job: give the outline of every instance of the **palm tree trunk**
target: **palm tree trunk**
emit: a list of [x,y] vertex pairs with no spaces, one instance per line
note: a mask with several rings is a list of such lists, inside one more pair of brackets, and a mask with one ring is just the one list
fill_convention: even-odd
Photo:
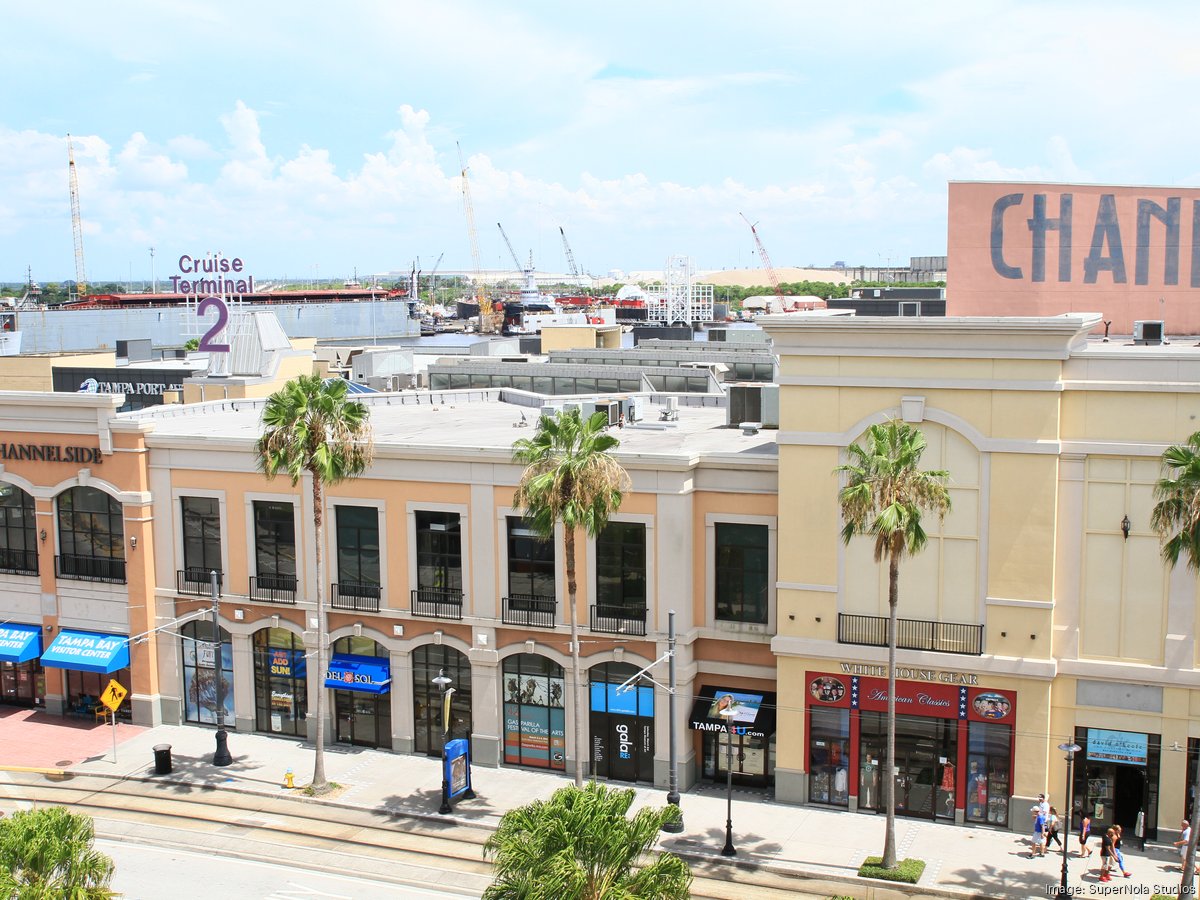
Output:
[[895,740],[896,724],[895,701],[895,676],[897,633],[898,577],[899,556],[895,553],[889,555],[889,589],[887,721],[886,736],[887,740],[886,769],[884,775],[884,799],[886,811],[885,841],[882,864],[885,869],[897,867],[895,827]]
[[587,745],[585,733],[586,721],[584,706],[584,692],[581,677],[578,618],[576,609],[577,591],[575,555],[575,537],[574,530],[564,524],[564,544],[568,594],[574,689],[575,726],[573,740],[575,760],[575,787],[582,787],[584,778],[584,755]]
[[316,473],[310,471],[314,509],[317,636],[316,671],[318,682],[315,704],[316,721],[314,771],[311,788],[314,794],[321,794],[328,790],[324,764],[324,743],[325,739],[324,706],[325,692],[324,677],[326,669],[325,649],[326,617],[323,601],[323,578],[322,555],[323,527],[323,493],[321,480]]
[[1183,862],[1179,897],[1197,897],[1195,872],[1198,838],[1200,834],[1200,784],[1200,765],[1198,765],[1196,779],[1193,791],[1193,804],[1189,820],[1190,826],[1190,836]]

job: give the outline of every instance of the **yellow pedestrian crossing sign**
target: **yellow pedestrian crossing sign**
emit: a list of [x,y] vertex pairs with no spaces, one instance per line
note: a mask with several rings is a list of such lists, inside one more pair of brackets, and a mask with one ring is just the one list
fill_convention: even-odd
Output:
[[115,713],[128,693],[127,689],[114,679],[111,679],[100,698],[101,703]]

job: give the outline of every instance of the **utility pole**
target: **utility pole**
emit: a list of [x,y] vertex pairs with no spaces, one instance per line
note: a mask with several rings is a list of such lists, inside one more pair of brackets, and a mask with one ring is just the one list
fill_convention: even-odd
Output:
[[214,635],[214,667],[217,729],[216,734],[216,747],[213,759],[213,766],[223,767],[232,764],[232,759],[227,744],[227,734],[225,727],[223,680],[223,643],[221,639],[221,627],[219,617],[219,598],[218,575],[217,570],[211,570],[210,577],[212,608],[212,620]]
[[[667,802],[677,808],[681,805],[678,789],[676,722],[676,658],[675,611],[671,609],[668,613],[668,674],[669,756],[668,789]],[[677,822],[669,822],[663,825],[663,831],[674,834],[682,833],[683,826],[682,812]]]

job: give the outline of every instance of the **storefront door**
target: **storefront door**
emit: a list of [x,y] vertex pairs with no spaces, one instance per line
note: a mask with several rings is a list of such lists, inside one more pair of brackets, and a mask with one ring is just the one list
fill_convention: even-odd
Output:
[[[336,723],[336,742],[359,746],[372,747],[380,746],[377,706],[380,701],[379,696],[357,692],[334,690]],[[386,694],[381,702],[389,702]]]
[[1158,781],[1160,761],[1160,735],[1077,727],[1075,741],[1083,748],[1075,764],[1075,789],[1076,805],[1091,816],[1093,832],[1118,824],[1131,836],[1135,835],[1139,812],[1144,816],[1146,838],[1157,839],[1158,795]]
[[[954,762],[957,754],[956,723],[952,720],[902,715],[896,715],[896,755],[895,808],[897,814],[925,818],[954,818]],[[880,774],[886,769],[886,713],[863,712],[861,730],[859,807],[879,811],[885,808]]]
[[34,661],[21,663],[0,662],[0,703],[24,706],[44,706],[44,675],[38,661]]

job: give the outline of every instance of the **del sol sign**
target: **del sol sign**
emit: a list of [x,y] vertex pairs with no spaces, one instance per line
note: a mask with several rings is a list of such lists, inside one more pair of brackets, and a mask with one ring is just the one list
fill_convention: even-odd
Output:
[[19,461],[37,461],[88,464],[100,464],[104,461],[99,447],[66,446],[39,444],[21,444],[0,442],[0,460]]

